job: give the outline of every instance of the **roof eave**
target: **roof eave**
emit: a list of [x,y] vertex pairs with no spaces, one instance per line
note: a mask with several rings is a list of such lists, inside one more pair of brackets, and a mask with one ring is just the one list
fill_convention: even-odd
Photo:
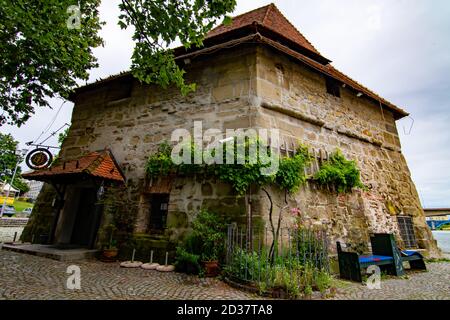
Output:
[[[265,37],[258,33],[250,34],[246,32],[242,33],[243,29],[236,29],[220,35],[204,40],[209,45],[202,48],[194,48],[187,51],[184,47],[180,47],[173,49],[176,53],[176,59],[191,57],[195,56],[203,52],[212,52],[218,49],[224,49],[231,43],[244,43],[252,39],[256,40],[257,42],[264,43],[283,53],[293,57],[315,69],[319,72],[333,78],[342,83],[344,83],[354,90],[363,93],[364,96],[377,102],[386,107],[393,112],[394,119],[398,120],[403,118],[409,116],[409,113],[373,93],[368,89],[360,85],[353,85],[350,80],[345,82],[338,78],[333,74],[324,70],[328,66],[310,57],[304,55],[290,48],[275,40]],[[128,76],[132,77],[131,71],[128,71],[87,85],[76,89],[71,97],[71,101],[75,102],[76,95],[80,93],[117,79],[121,79]],[[247,34],[241,38],[231,40],[225,43],[213,41],[214,40],[230,38],[230,35],[235,35],[238,30],[240,35]],[[298,59],[300,54],[304,58]],[[314,68],[315,64],[318,68]],[[349,77],[344,75],[347,79]]]

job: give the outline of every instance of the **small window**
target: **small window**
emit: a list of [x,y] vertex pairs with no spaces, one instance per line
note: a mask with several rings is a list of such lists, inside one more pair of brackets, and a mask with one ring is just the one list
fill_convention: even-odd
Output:
[[149,232],[158,232],[163,231],[166,227],[166,223],[168,211],[169,198],[169,194],[152,194],[150,197],[150,217]]
[[121,81],[119,82],[113,83],[109,85],[107,95],[107,101],[110,102],[118,101],[123,99],[130,98],[131,96],[132,86],[132,82],[130,81]]
[[341,97],[339,83],[335,80],[329,77],[326,78],[326,83],[327,93],[328,93],[336,97]]
[[406,248],[408,249],[413,248],[417,248],[417,243],[415,235],[414,230],[412,219],[411,217],[405,216],[400,216],[396,218],[398,219],[397,220],[401,236]]

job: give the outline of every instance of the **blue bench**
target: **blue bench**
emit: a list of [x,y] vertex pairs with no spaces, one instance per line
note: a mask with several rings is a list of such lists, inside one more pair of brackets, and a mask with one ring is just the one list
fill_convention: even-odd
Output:
[[408,261],[412,269],[426,270],[426,266],[424,262],[423,257],[420,253],[411,250],[405,251],[400,251],[397,246],[393,234],[375,234],[371,239],[372,251],[372,255],[359,255],[353,252],[343,252],[340,242],[337,242],[337,246],[340,274],[341,278],[353,281],[362,282],[361,270],[373,265],[380,266],[381,269],[392,275],[399,276],[406,274],[403,267],[403,262]]

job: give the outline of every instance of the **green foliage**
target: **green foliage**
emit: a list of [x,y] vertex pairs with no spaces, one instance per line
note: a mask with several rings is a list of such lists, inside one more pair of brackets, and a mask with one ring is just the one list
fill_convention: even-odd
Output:
[[[233,164],[185,164],[175,165],[171,159],[171,147],[166,143],[161,144],[157,153],[150,156],[146,165],[146,171],[149,177],[164,176],[176,172],[187,175],[201,174],[205,174],[218,179],[223,182],[230,184],[238,195],[242,196],[249,190],[251,186],[264,186],[270,184],[274,184],[283,189],[293,193],[306,181],[306,177],[304,173],[304,168],[311,160],[311,156],[306,146],[302,146],[298,148],[296,155],[292,158],[285,157],[280,160],[278,171],[270,175],[264,174],[264,170],[270,168],[270,160],[264,157],[269,157],[272,155],[263,153],[258,155],[257,159],[251,159],[248,150],[259,150],[259,148],[267,148],[267,145],[256,139],[247,139],[243,142],[235,138],[234,149],[235,160]],[[190,145],[191,159],[197,157],[204,160],[204,155],[197,155],[201,151],[192,143]],[[227,144],[223,149],[223,159],[226,159],[227,149]],[[243,156],[238,150],[240,149],[247,150]]]
[[[218,164],[212,165],[211,172],[220,180],[231,185],[236,192],[240,195],[244,195],[252,185],[257,185],[262,186],[272,182],[274,179],[274,175],[266,175],[262,173],[264,169],[270,166],[268,159],[263,159],[264,155],[259,154],[258,159],[251,159],[248,150],[258,150],[261,148],[267,148],[267,146],[258,139],[247,139],[243,142],[235,138],[234,148],[235,164]],[[238,149],[246,150],[244,155]],[[224,148],[224,156],[227,152],[226,146]]]
[[201,210],[192,224],[193,232],[186,238],[184,242],[177,246],[176,253],[176,260],[175,265],[178,271],[193,274],[197,274],[201,273],[200,261],[208,261],[221,260],[225,251],[225,241],[227,222],[223,217],[214,213],[205,210]]
[[23,194],[29,191],[30,189],[29,185],[26,183],[24,179],[22,179],[20,173],[18,174],[16,174],[15,178],[12,184],[13,187],[20,191],[21,194]]
[[4,179],[6,177],[12,176],[15,167],[20,158],[16,153],[16,149],[18,145],[18,141],[15,140],[11,134],[4,134],[0,133],[0,178]]
[[201,259],[204,261],[211,261],[218,260],[222,257],[225,250],[224,244],[226,235],[227,221],[220,215],[205,210],[201,210],[192,224],[193,236],[196,237],[201,245]]
[[229,19],[225,15],[232,12],[236,5],[236,0],[216,0],[212,1],[196,0],[146,0],[140,1],[122,0],[120,6],[121,12],[119,24],[121,28],[125,29],[131,26],[135,28],[133,39],[136,43],[132,58],[132,74],[142,82],[158,84],[165,88],[171,85],[177,86],[184,95],[196,89],[194,84],[186,84],[184,77],[185,71],[181,69],[175,61],[173,50],[168,50],[171,44],[179,40],[187,50],[192,46],[201,47],[206,34],[211,30],[219,19],[225,18],[224,22],[229,23]]
[[199,274],[201,269],[200,264],[200,257],[198,254],[194,254],[187,251],[188,250],[181,246],[178,246],[176,250],[176,259],[175,266],[177,271],[182,272],[189,274]]
[[102,24],[99,20],[98,8],[101,0],[85,0],[79,1],[81,14],[80,29],[68,29],[67,22],[72,14],[66,10],[71,6],[78,3],[72,0],[49,0],[45,1],[25,0],[10,1],[6,0],[0,0],[0,60],[2,61],[0,69],[0,106],[3,111],[0,115],[0,125],[5,123],[14,124],[20,126],[34,113],[34,106],[43,107],[50,106],[46,97],[58,96],[67,98],[72,89],[76,86],[79,79],[88,80],[88,70],[97,67],[96,59],[92,53],[92,49],[101,45],[102,41],[98,34]]
[[355,188],[359,188],[364,189],[365,187],[360,179],[360,172],[355,161],[349,160],[346,159],[340,150],[338,150],[332,154],[328,160],[323,163],[319,171],[314,176],[314,180],[323,186],[328,186],[334,188],[339,193],[344,193],[351,192]]
[[323,269],[315,267],[312,261],[303,263],[294,256],[277,256],[272,263],[268,256],[268,250],[262,250],[261,253],[255,252],[247,252],[241,249],[237,249],[233,254],[231,262],[226,269],[227,274],[236,280],[253,283],[259,288],[260,293],[264,293],[271,289],[282,289],[292,298],[299,298],[302,294],[311,295],[313,288],[322,292],[331,286],[332,280],[331,276]]
[[14,181],[11,182],[12,177],[17,163],[23,161],[20,155],[17,154],[16,151],[19,142],[15,140],[11,134],[4,134],[0,133],[0,181],[6,181],[12,185],[15,188],[21,191],[21,193],[29,192],[29,187],[27,183],[22,179],[21,174],[21,166],[17,167],[16,175]]
[[[98,32],[104,23],[100,22],[98,9],[101,0],[51,0],[42,1],[28,0],[9,1],[0,0],[0,56],[2,63],[0,70],[0,105],[3,111],[0,115],[0,125],[4,123],[19,125],[25,123],[34,112],[34,106],[44,107],[49,106],[47,97],[61,96],[66,99],[79,80],[88,80],[88,70],[99,66],[91,50],[103,44]],[[232,12],[236,5],[236,0],[146,0],[140,1],[122,0],[119,6],[121,10],[119,25],[124,29],[130,27],[134,29],[135,48],[132,57],[132,74],[142,82],[158,84],[165,88],[171,85],[177,86],[184,95],[196,89],[194,84],[185,84],[184,72],[176,62],[173,51],[169,47],[177,41],[181,42],[186,49],[192,46],[201,47],[206,35],[221,18],[226,23],[230,23],[230,18],[225,15]],[[73,19],[74,13],[67,11],[70,6],[80,4],[81,17],[79,29],[67,28],[67,21]]]
[[58,138],[58,143],[60,147],[64,142],[67,137],[68,133],[70,129],[70,127],[66,128],[62,133],[59,133]]
[[201,256],[202,252],[202,246],[201,239],[194,234],[190,234],[184,241],[184,242],[177,246],[176,251],[176,258],[175,266],[177,271],[186,273],[191,274],[199,274],[201,270],[200,263]]
[[171,148],[167,142],[163,142],[159,147],[157,153],[150,156],[147,162],[146,167],[146,172],[149,177],[154,178],[160,176],[165,176],[169,174],[174,169],[174,165],[171,158]]
[[306,146],[300,146],[297,150],[295,156],[291,158],[289,157],[282,158],[280,162],[279,169],[276,175],[275,180],[276,183],[281,189],[286,190],[291,193],[295,193],[299,188],[302,185],[306,182],[306,176],[304,172],[305,166],[309,164],[312,158]]
[[333,279],[330,274],[322,270],[317,274],[316,283],[317,288],[320,292],[324,292],[326,289],[330,288],[333,281]]

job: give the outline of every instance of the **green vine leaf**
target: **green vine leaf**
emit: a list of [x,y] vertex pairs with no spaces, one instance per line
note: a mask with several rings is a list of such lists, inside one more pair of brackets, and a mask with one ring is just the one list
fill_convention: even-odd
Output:
[[334,188],[339,193],[350,193],[354,188],[365,189],[366,188],[360,179],[360,171],[357,166],[355,161],[346,159],[339,149],[332,154],[328,160],[323,163],[319,171],[314,176],[314,180],[323,186],[328,186]]
[[[264,170],[271,166],[267,158],[271,155],[261,156],[256,159],[250,159],[248,151],[245,155],[235,156],[235,164],[214,164],[208,165],[202,162],[204,164],[185,164],[175,165],[171,159],[171,148],[166,142],[159,146],[158,152],[149,156],[146,166],[146,171],[149,177],[154,178],[160,176],[166,176],[171,173],[178,173],[186,175],[204,174],[231,185],[236,193],[240,196],[245,195],[252,186],[265,186],[271,184],[275,185],[282,189],[292,193],[296,192],[306,181],[306,177],[304,172],[305,166],[309,164],[312,158],[306,146],[300,146],[294,157],[281,157],[278,171],[270,175],[263,174]],[[235,139],[234,148],[234,154],[239,155],[238,149],[244,148],[247,150],[263,148],[268,149],[266,144],[257,139],[248,139],[243,142]],[[200,151],[197,146],[191,142],[190,146],[191,160],[198,158],[202,159],[203,155],[199,155]],[[227,151],[225,145],[223,149],[224,160],[226,157]]]

